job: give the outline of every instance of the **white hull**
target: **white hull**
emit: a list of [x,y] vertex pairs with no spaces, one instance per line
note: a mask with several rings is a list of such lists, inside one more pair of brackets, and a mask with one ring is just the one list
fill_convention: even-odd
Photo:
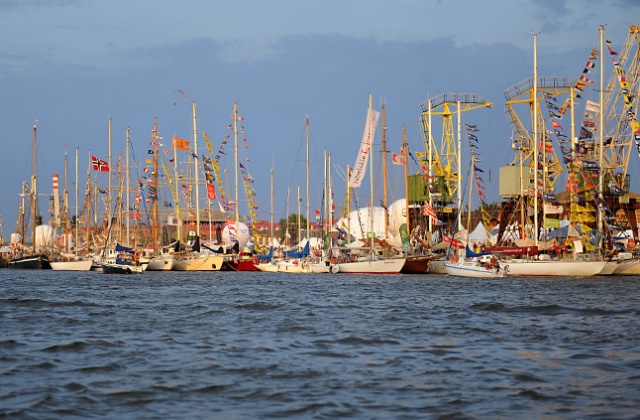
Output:
[[640,275],[640,259],[634,258],[636,259],[627,260],[618,262],[616,267],[612,275]]
[[50,262],[51,268],[57,271],[90,271],[92,266],[93,262],[92,260],[79,260],[77,261],[68,261]]
[[507,268],[493,268],[489,269],[480,264],[476,261],[461,261],[456,263],[452,262],[446,262],[444,265],[448,275],[464,277],[481,278],[495,278],[506,277]]
[[338,263],[339,273],[345,273],[372,274],[398,274],[404,265],[405,262],[405,258],[397,258],[393,259],[359,261],[354,262]]
[[311,272],[316,274],[325,273],[338,273],[339,271],[339,266],[336,264],[328,264],[325,262],[320,262],[318,263],[313,263],[309,265],[310,269]]
[[297,273],[301,273],[308,272],[301,261],[297,260],[289,260],[287,261],[280,261],[276,264],[278,272]]
[[176,258],[174,262],[173,270],[178,271],[219,271],[223,265],[224,257],[219,255],[212,255],[206,256]]
[[440,259],[436,260],[432,260],[427,270],[428,273],[433,274],[447,274],[447,271],[445,267],[445,260],[443,259]]
[[256,268],[260,271],[265,272],[277,272],[277,264],[276,264],[272,262],[268,262],[264,263],[263,261],[263,263],[255,264]]
[[169,271],[173,269],[175,262],[175,258],[171,253],[166,255],[161,255],[151,258],[147,266],[147,270],[152,271]]
[[509,276],[572,276],[581,277],[594,276],[600,274],[606,266],[607,261],[567,261],[545,260],[508,260],[503,263],[509,264]]

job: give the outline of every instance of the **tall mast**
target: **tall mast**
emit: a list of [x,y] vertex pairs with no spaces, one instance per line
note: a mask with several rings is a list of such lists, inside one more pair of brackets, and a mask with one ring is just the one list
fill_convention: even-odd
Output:
[[533,115],[534,157],[533,167],[534,171],[534,225],[535,245],[538,246],[539,242],[538,203],[538,147],[539,137],[538,133],[537,90],[537,34],[533,32],[533,50],[534,54],[533,65],[533,90],[532,107]]
[[196,113],[196,103],[195,100],[192,104],[193,131],[194,151],[194,160],[195,182],[196,209],[196,232],[199,237],[200,235],[200,219],[199,196],[199,176],[198,159],[197,136]]
[[239,247],[239,234],[238,236],[239,228],[239,197],[238,188],[239,178],[238,174],[239,170],[238,145],[238,138],[237,115],[238,114],[237,107],[237,102],[234,102],[233,113],[233,121],[234,143],[234,157],[235,179],[235,225],[236,239]]
[[458,178],[457,199],[458,223],[458,232],[462,232],[462,218],[461,214],[462,208],[461,209],[462,201],[462,190],[461,186],[462,182],[461,147],[461,105],[460,101],[457,101],[457,163]]
[[[429,177],[429,188],[432,184],[432,176],[434,172],[432,168],[432,155],[433,151],[432,149],[433,145],[432,126],[432,102],[429,98],[428,121],[429,130],[428,135],[428,153]],[[433,217],[429,216],[428,230],[430,235],[429,234],[430,239],[431,237],[433,222]],[[429,192],[429,204],[432,209],[433,207],[433,197],[430,187]]]
[[[373,174],[373,156],[371,152],[373,148],[373,138],[371,138],[370,141],[368,153],[369,155],[369,170],[370,192],[370,215],[369,219],[370,223],[370,245],[371,251],[370,256],[373,257],[374,239],[374,223],[373,219],[374,209],[374,197]],[[373,117],[372,95],[370,92],[369,97],[369,109],[368,116]],[[372,124],[368,119],[367,124]]]
[[270,172],[270,181],[271,197],[270,202],[271,200],[270,221],[270,246],[273,246],[274,230],[274,169],[272,168]]
[[36,162],[37,138],[37,129],[36,124],[34,124],[33,133],[33,164],[32,187],[32,192],[33,196],[32,199],[33,205],[32,212],[33,220],[32,224],[33,228],[32,236],[33,252],[35,255],[36,251],[36,229],[37,221],[36,223],[37,211],[37,166]]
[[298,185],[297,190],[297,215],[298,213],[297,222],[297,231],[298,235],[297,240],[298,244],[302,241],[301,235],[301,225],[300,212],[301,214],[300,207],[300,201],[301,203],[300,194],[300,188]]
[[76,147],[75,160],[75,212],[74,235],[75,238],[74,243],[74,247],[75,253],[77,256],[78,238],[78,227],[79,223],[78,204],[79,176],[78,172],[79,166],[79,149],[80,148]]
[[68,246],[69,238],[69,211],[68,188],[68,154],[65,150],[64,161],[64,182],[65,184],[63,194],[63,199],[64,227],[65,237],[64,241],[65,247],[65,252],[69,252],[69,244]]
[[[600,33],[600,51],[602,59],[600,61],[600,83],[599,100],[600,104],[599,109],[600,112],[599,117],[599,172],[598,194],[600,198],[603,198],[603,160],[604,132],[605,128],[604,123],[604,113],[605,109],[604,98],[604,42],[604,34],[605,28],[602,24],[599,29]],[[603,215],[601,210],[597,212],[598,217],[597,221],[598,225],[598,231],[602,233],[603,227]],[[598,246],[602,247],[602,236],[601,234]]]
[[[109,167],[108,176],[108,195],[107,204],[105,212],[107,215],[108,223],[110,223],[111,217],[111,213],[112,181],[112,118],[109,118],[108,123],[108,169]],[[96,218],[97,216],[97,210],[96,212]]]
[[130,137],[130,129],[131,128],[127,127],[126,132],[126,148],[125,157],[126,161],[125,166],[125,180],[126,188],[125,186],[126,202],[126,246],[130,248],[130,188],[129,159]]
[[[382,104],[381,109],[382,128],[381,133],[381,147],[382,157],[383,179],[383,202],[385,209],[388,207],[388,200],[387,177],[387,161],[386,134],[387,130],[386,121],[386,108],[385,104]],[[389,225],[387,216],[384,220],[385,232],[385,237],[389,237],[388,231]]]
[[[406,216],[405,221],[408,233],[410,233],[410,224],[409,201],[408,174],[408,148],[406,136],[406,127],[407,126],[403,125],[403,148],[402,148],[404,160],[404,175],[405,197],[406,197],[405,204],[405,210]],[[383,128],[383,135],[385,131]],[[386,201],[385,204],[386,207]],[[388,223],[387,226],[388,229]]]
[[310,195],[309,186],[310,172],[309,149],[309,120],[308,115],[305,120],[305,128],[306,150],[306,212],[306,232],[307,238],[310,242]]
[[153,185],[155,189],[155,198],[151,197],[152,201],[152,233],[153,245],[152,247],[155,254],[158,248],[158,238],[159,234],[158,229],[158,182],[159,138],[159,134],[157,128],[157,116],[154,116],[153,137],[154,148],[153,169],[152,178],[153,176]]

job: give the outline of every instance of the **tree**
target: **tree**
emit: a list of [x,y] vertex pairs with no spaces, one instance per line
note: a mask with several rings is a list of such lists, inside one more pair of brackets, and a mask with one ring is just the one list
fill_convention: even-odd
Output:
[[306,227],[307,221],[305,217],[301,215],[295,214],[290,214],[287,219],[280,219],[279,223],[280,227],[279,232],[278,231],[282,243],[290,244],[298,244],[298,223],[300,226],[303,232]]

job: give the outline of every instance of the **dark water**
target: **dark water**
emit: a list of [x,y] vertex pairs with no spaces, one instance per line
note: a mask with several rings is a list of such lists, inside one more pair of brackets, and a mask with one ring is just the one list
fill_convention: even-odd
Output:
[[109,276],[98,273],[24,272],[0,269],[0,414],[20,418],[309,418],[640,418],[640,303],[638,278],[602,277],[587,279],[459,279],[435,276],[294,275],[259,273],[145,273],[140,276]]

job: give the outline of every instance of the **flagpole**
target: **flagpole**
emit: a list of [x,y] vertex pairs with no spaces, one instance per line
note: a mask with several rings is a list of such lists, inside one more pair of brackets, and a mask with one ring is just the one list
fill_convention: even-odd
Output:
[[461,161],[461,108],[460,110],[461,104],[459,100],[457,102],[457,161],[458,181],[457,196],[458,226],[458,232],[462,233],[461,203],[462,205],[462,190],[461,186],[462,182],[462,175],[461,170],[462,166]]
[[[600,86],[599,99],[600,105],[599,109],[600,113],[599,118],[599,168],[598,175],[599,173],[598,192],[599,198],[603,200],[603,184],[604,178],[602,173],[603,171],[603,157],[604,153],[603,149],[604,143],[604,132],[605,128],[604,121],[604,113],[605,109],[604,98],[604,33],[605,29],[604,25],[601,25],[599,30],[600,34],[600,49],[602,58],[600,61]],[[603,216],[602,211],[598,210],[598,230],[601,234],[603,230]],[[602,234],[600,236],[598,247],[602,249]]]
[[[111,173],[112,167],[112,118],[109,118],[108,123],[108,184],[109,189],[108,194],[107,207],[106,211],[108,223],[110,223],[111,217],[111,207],[112,185],[112,171]],[[97,211],[96,214],[97,217]]]
[[196,112],[196,104],[195,100],[192,104],[193,135],[194,145],[194,159],[195,181],[196,210],[196,234],[200,237],[200,219],[199,196],[199,178],[198,171],[199,173],[198,162],[197,135]]

